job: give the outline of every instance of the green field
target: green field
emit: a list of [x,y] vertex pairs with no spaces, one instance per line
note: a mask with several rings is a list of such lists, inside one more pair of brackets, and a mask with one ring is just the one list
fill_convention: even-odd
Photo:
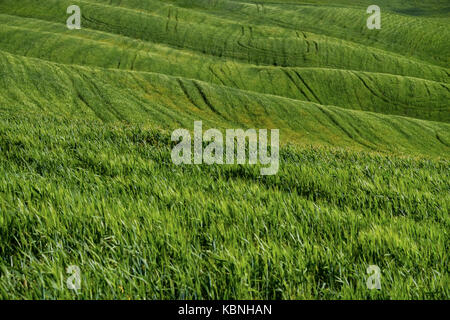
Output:
[[[282,0],[261,1],[189,0],[20,0],[0,0],[0,299],[449,299],[450,114],[450,6],[446,0],[378,0],[382,13],[382,30],[369,30],[366,25],[368,1]],[[171,160],[171,131],[177,128],[193,129],[193,122],[200,120],[209,128],[256,128],[279,129],[282,144],[279,174],[260,177],[258,165],[174,165]],[[82,30],[68,30],[66,8],[75,3],[82,11]],[[382,290],[369,290],[366,285],[368,265],[380,266]],[[81,290],[68,290],[66,267],[77,264],[81,271]]]

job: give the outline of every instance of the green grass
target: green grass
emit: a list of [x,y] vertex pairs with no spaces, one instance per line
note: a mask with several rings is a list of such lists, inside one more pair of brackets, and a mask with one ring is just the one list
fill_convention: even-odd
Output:
[[[278,0],[269,1],[181,0],[0,0],[0,298],[7,299],[180,299],[449,299],[448,270],[450,182],[450,26],[448,1],[381,0],[382,30],[366,29],[366,10],[372,1]],[[170,159],[170,132],[177,128],[193,129],[193,123],[201,119],[205,128],[257,128],[280,129],[281,149],[280,171],[274,176],[260,176],[259,166],[175,166]],[[66,288],[67,266],[78,265],[82,273],[82,288],[78,295]],[[66,8],[73,4],[82,7],[82,30],[68,30]],[[368,290],[366,284],[368,264],[380,266],[382,290]]]
[[153,73],[98,69],[55,64],[33,59],[18,57],[0,52],[0,62],[3,72],[1,83],[5,89],[0,96],[0,102],[10,110],[21,110],[24,106],[27,110],[93,119],[97,118],[107,122],[122,121],[169,129],[175,129],[181,127],[192,129],[194,120],[204,120],[206,126],[224,128],[236,127],[255,128],[282,128],[282,143],[311,144],[348,147],[356,149],[419,155],[426,154],[435,158],[448,156],[450,148],[450,124],[382,114],[348,110],[330,106],[325,107],[317,104],[270,95],[250,92],[188,79],[179,78]]
[[[125,125],[102,125],[96,121],[67,120],[36,116],[2,114],[0,125],[0,247],[1,261],[0,296],[4,298],[159,298],[236,298],[255,299],[330,298],[385,299],[448,298],[448,252],[449,162],[411,159],[312,147],[302,148],[287,147],[282,150],[279,175],[261,179],[258,168],[250,166],[175,166],[170,159],[170,136],[163,132]],[[65,288],[66,266],[76,264],[82,269],[82,289],[78,296]],[[374,292],[366,289],[366,267],[372,263],[382,269],[382,290]]]
[[[32,19],[25,19],[8,16],[0,16],[0,20],[7,24],[2,30],[2,36],[0,42],[3,46],[2,50],[31,57],[47,59],[61,63],[107,68],[117,68],[122,70],[154,72],[204,81],[220,85],[244,90],[276,95],[304,101],[311,101],[325,105],[333,105],[345,108],[378,112],[388,114],[404,115],[423,119],[450,122],[450,112],[443,102],[450,100],[450,87],[442,81],[449,76],[444,73],[435,80],[417,78],[417,72],[408,77],[385,73],[339,69],[332,67],[286,67],[260,66],[206,56],[197,55],[163,46],[144,43],[122,37],[114,37],[107,34],[88,30],[70,34],[64,26],[52,23],[45,23]],[[415,65],[411,68],[423,70],[426,66]],[[384,63],[389,60],[380,58]]]
[[[0,4],[1,11],[0,22],[3,26],[0,39],[0,50],[17,55],[37,58],[65,64],[157,73],[198,80],[228,87],[350,109],[406,116],[428,120],[449,122],[450,89],[448,84],[449,40],[448,24],[438,19],[410,17],[387,12],[380,32],[365,29],[366,14],[361,9],[306,5],[296,9],[266,5],[264,13],[255,14],[256,5],[218,1],[215,6],[208,2],[198,1],[194,9],[189,6],[190,1],[177,1],[169,3],[158,1],[121,1],[119,6],[101,1],[82,1],[78,3],[83,9],[83,31],[69,31],[65,26],[67,1],[30,1],[21,2],[2,0]],[[280,25],[272,15],[287,22]],[[394,43],[399,47],[389,48]],[[318,19],[322,22],[318,30]]]

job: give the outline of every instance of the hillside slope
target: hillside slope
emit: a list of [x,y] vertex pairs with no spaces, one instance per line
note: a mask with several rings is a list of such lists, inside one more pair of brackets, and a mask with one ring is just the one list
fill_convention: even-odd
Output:
[[[74,2],[82,8],[83,30],[69,30],[65,27],[66,9],[70,1],[17,1],[1,0],[0,5],[1,40],[0,50],[19,56],[37,58],[61,64],[83,66],[95,72],[105,72],[98,68],[149,72],[190,79],[234,89],[283,97],[328,106],[444,122],[450,122],[450,96],[448,60],[448,23],[438,18],[409,16],[387,11],[380,31],[367,30],[365,26],[366,12],[356,5],[344,7],[294,3],[295,1],[257,5],[248,2],[213,1],[107,1],[95,0]],[[109,119],[111,98],[98,98],[94,105],[101,119]],[[273,122],[290,122],[290,115],[270,114]],[[344,146],[338,140],[346,140],[349,134],[342,132],[329,141]],[[210,98],[211,108],[219,110],[223,107]],[[287,135],[292,143],[302,143],[289,132]],[[41,99],[37,107],[46,108],[49,102]],[[306,134],[288,125],[286,129],[297,130],[297,137]],[[247,126],[251,124],[244,120],[234,124]],[[169,114],[173,106],[162,103]],[[171,99],[180,107],[185,102]],[[399,144],[399,149],[414,149]],[[201,108],[201,103],[195,102],[195,107]],[[439,129],[434,136],[442,136]],[[181,109],[181,116],[188,109]],[[80,97],[74,95],[73,102]],[[168,120],[169,126],[175,122]],[[447,144],[445,136],[442,141]]]
[[[68,33],[66,28],[57,24],[8,16],[0,16],[0,20],[6,24],[0,33],[2,49],[12,53],[69,64],[139,71],[147,71],[190,78],[234,88],[276,95],[304,101],[310,101],[325,105],[333,105],[345,108],[408,116],[430,120],[449,122],[450,113],[443,102],[450,101],[450,88],[444,81],[445,75],[435,81],[427,79],[385,73],[349,70],[326,67],[278,67],[257,65],[186,52],[182,50],[174,50],[166,46],[137,42],[125,37],[112,36],[106,33],[100,33],[89,30],[79,32],[75,35]],[[416,65],[410,67],[414,70],[425,70],[427,66]]]
[[[2,78],[0,82],[0,107],[9,110],[25,109],[40,110],[58,115],[97,118],[107,121],[123,121],[172,129],[181,126],[191,128],[193,120],[203,120],[208,126],[225,127],[265,127],[282,129],[282,143],[329,145],[385,152],[394,152],[448,158],[449,150],[450,94],[448,44],[449,34],[448,21],[429,12],[413,16],[396,11],[399,3],[383,3],[383,26],[381,30],[368,30],[365,26],[366,15],[363,0],[359,3],[307,4],[296,1],[278,1],[258,5],[244,1],[137,1],[133,0],[115,1],[90,0],[78,1],[0,0],[0,55]],[[67,18],[66,9],[72,3],[82,7],[82,30],[68,30],[65,24]],[[427,8],[446,8],[436,1]]]
[[118,70],[89,68],[56,64],[35,59],[17,57],[0,51],[1,80],[0,95],[0,102],[10,110],[19,110],[23,108],[29,111],[38,111],[80,118],[97,118],[107,121],[123,121],[172,129],[183,127],[192,129],[194,121],[200,119],[205,120],[205,126],[224,128],[242,126],[246,128],[282,128],[282,143],[293,142],[304,144],[332,145],[379,151],[444,157],[450,153],[450,124],[420,120],[410,118],[355,111],[279,97],[274,95],[260,94],[183,78],[176,78],[156,73],[136,72]]

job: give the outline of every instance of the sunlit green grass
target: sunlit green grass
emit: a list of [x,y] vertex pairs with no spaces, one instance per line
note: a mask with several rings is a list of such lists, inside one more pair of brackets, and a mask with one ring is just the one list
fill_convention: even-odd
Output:
[[306,5],[293,8],[277,5],[266,5],[263,13],[258,13],[256,4],[219,1],[215,5],[205,1],[196,2],[182,1],[105,1],[95,0],[78,2],[83,11],[83,29],[78,31],[67,30],[65,9],[72,1],[30,1],[20,2],[4,0],[0,2],[1,13],[0,21],[4,27],[1,32],[0,51],[63,63],[108,68],[153,72],[199,80],[234,88],[352,109],[407,116],[429,120],[448,122],[450,91],[448,84],[449,44],[450,35],[448,24],[438,19],[410,17],[386,11],[383,16],[383,28],[379,31],[368,30],[365,26],[366,12],[361,9]]
[[[331,149],[287,147],[283,149],[279,175],[261,178],[257,166],[175,166],[170,159],[170,136],[164,132],[123,125],[103,125],[97,122],[59,119],[38,116],[10,115],[3,113],[0,123],[0,297],[5,298],[202,298],[266,298],[403,298],[448,298],[448,256],[449,164],[447,160],[436,161],[402,158]],[[78,264],[82,272],[82,288],[78,295],[67,289],[65,267]],[[368,291],[366,268],[372,264],[378,265],[382,272],[382,290]]]

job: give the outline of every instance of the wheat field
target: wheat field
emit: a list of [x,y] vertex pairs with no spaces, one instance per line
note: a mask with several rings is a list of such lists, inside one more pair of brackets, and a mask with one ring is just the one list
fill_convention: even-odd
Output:
[[[370,30],[366,27],[368,0],[281,0],[261,1],[191,0],[20,0],[0,0],[0,299],[448,299],[449,208],[450,204],[450,8],[448,1],[430,0],[417,1],[381,0],[382,29]],[[281,130],[280,172],[272,176],[259,176],[259,165],[174,165],[171,160],[171,132],[178,128],[193,129],[193,122],[201,120],[206,128],[264,128]],[[376,265],[381,269],[381,290],[367,289],[367,266]],[[80,31],[67,29],[68,6],[79,5],[82,15]],[[67,289],[67,266],[80,266],[81,290]]]

